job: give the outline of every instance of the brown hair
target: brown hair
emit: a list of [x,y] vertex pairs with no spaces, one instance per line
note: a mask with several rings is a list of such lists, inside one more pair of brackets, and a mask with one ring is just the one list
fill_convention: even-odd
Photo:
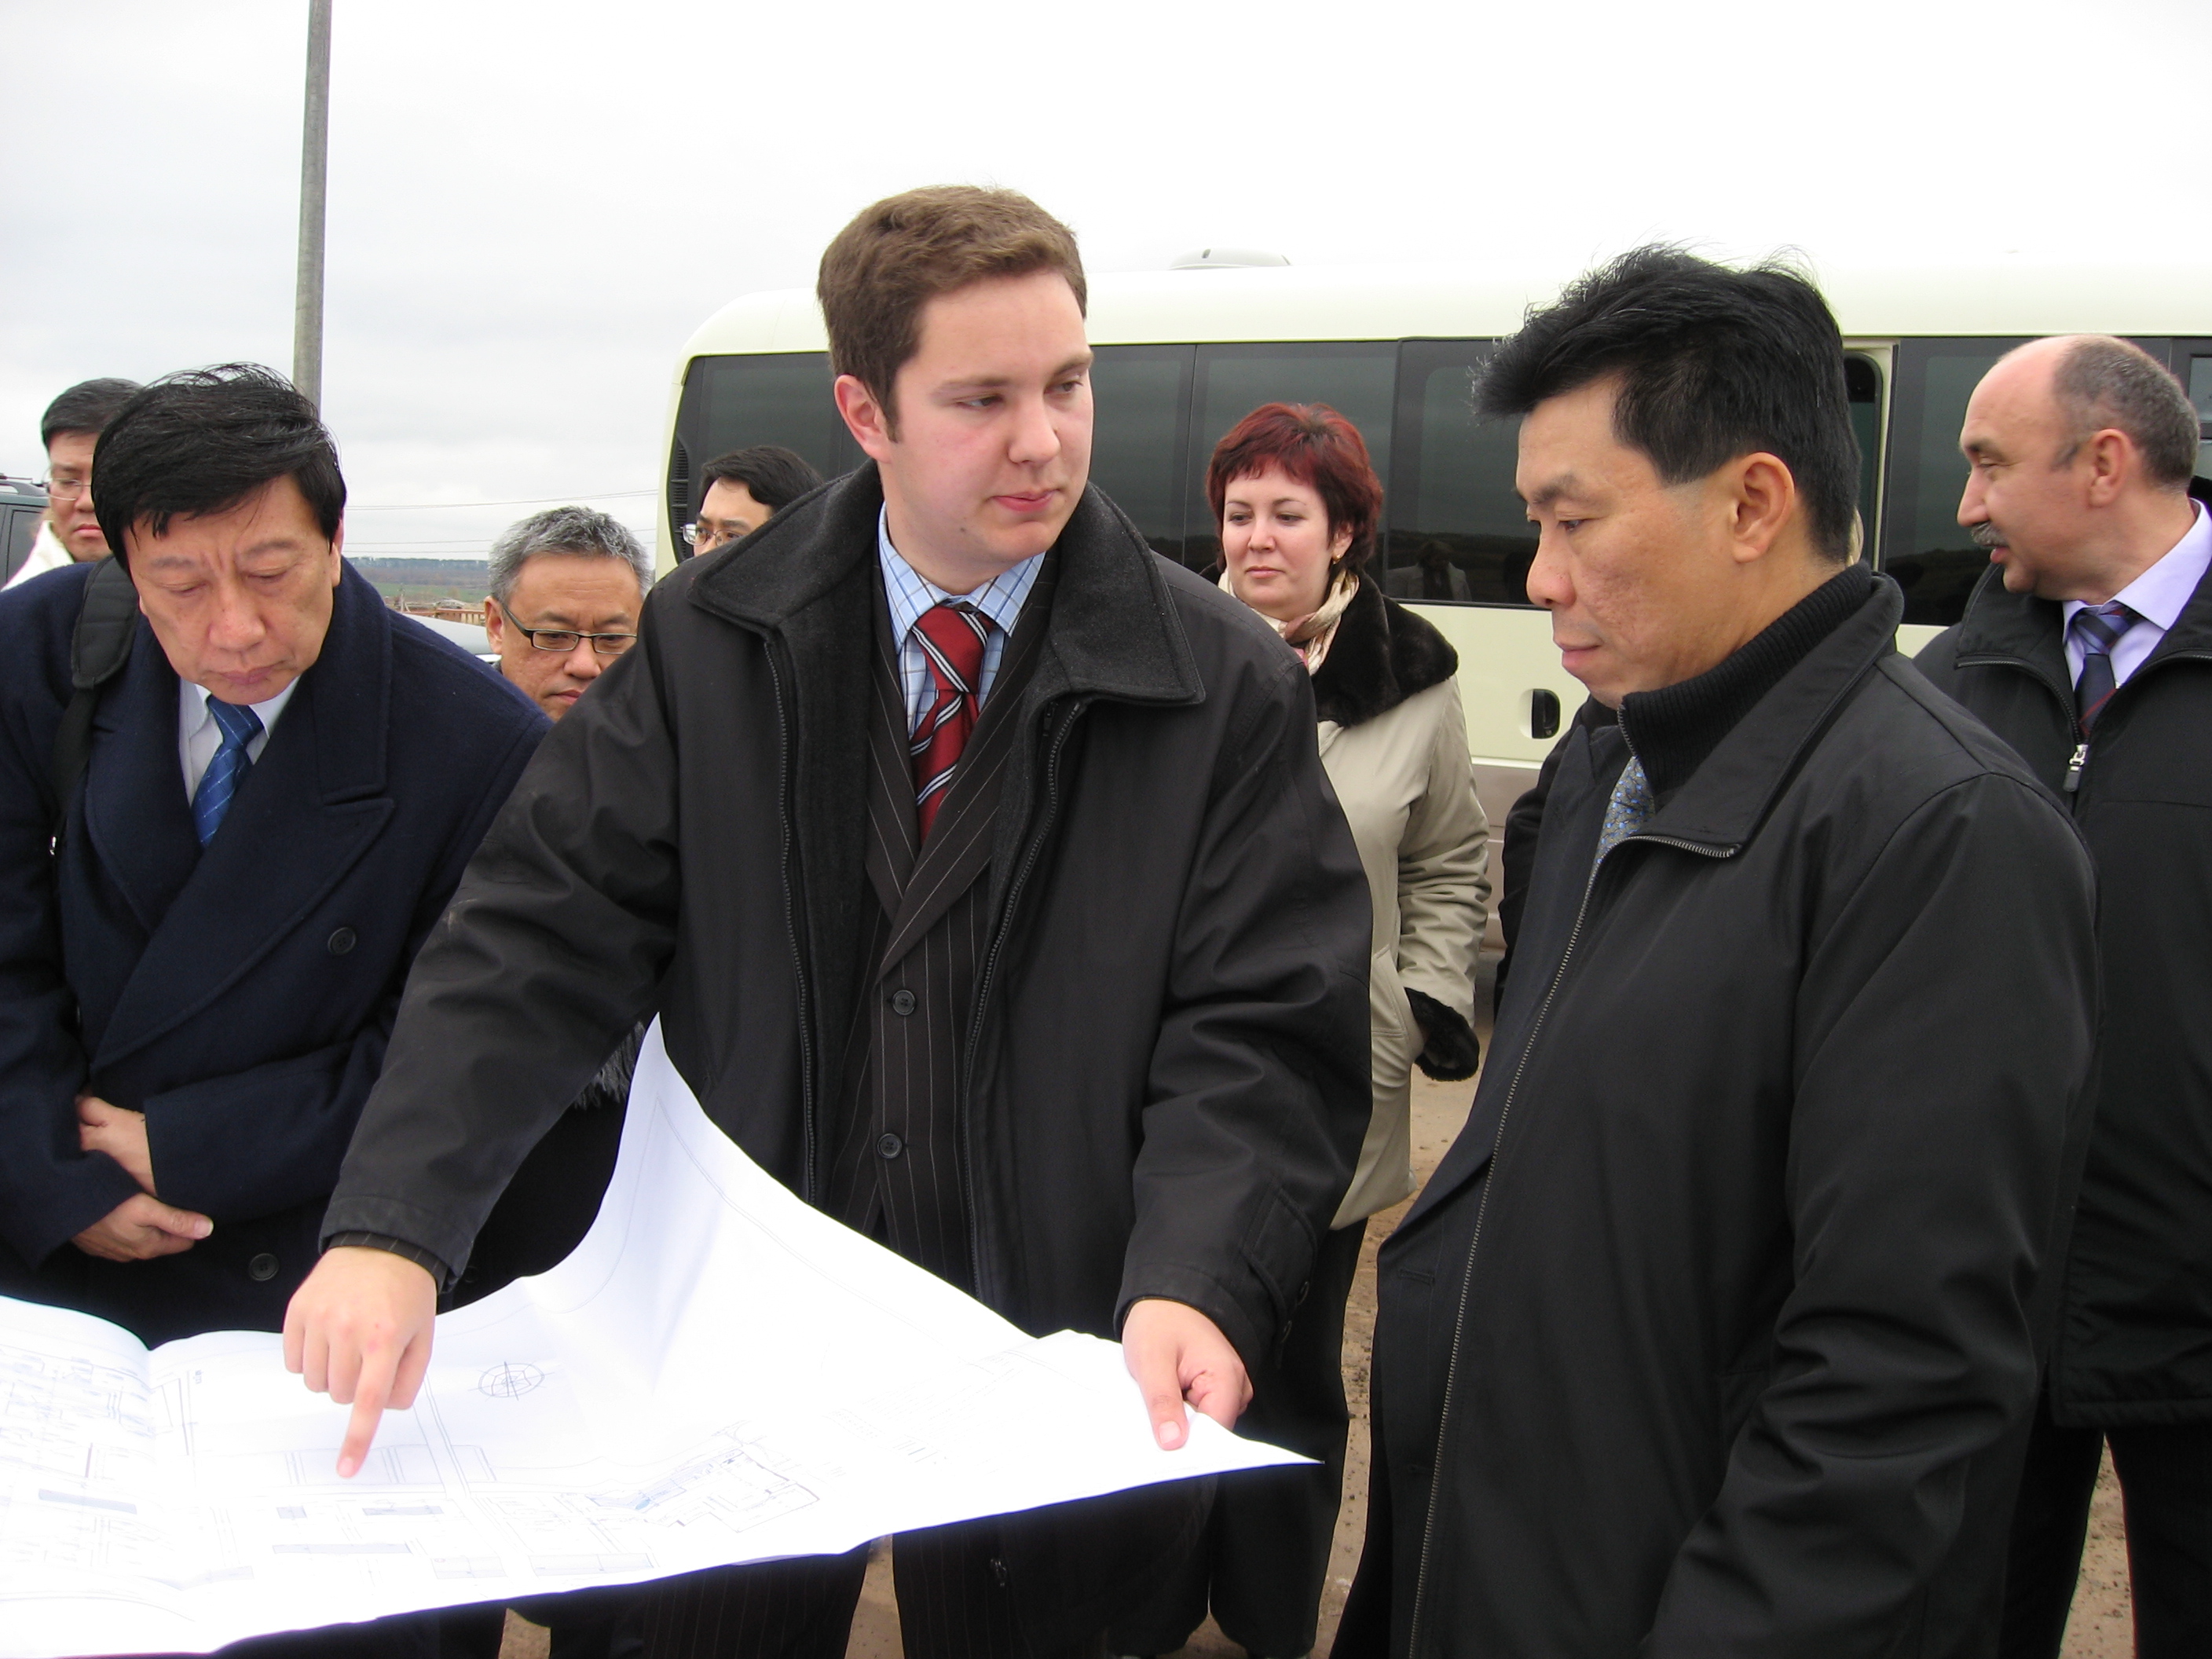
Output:
[[896,373],[919,349],[920,313],[931,300],[984,280],[1054,270],[1068,281],[1079,308],[1087,308],[1087,288],[1074,235],[1068,228],[1017,191],[966,185],[940,185],[912,190],[878,202],[863,210],[834,239],[821,259],[817,289],[829,337],[832,372],[856,377],[882,404],[888,429],[896,435],[891,392]]

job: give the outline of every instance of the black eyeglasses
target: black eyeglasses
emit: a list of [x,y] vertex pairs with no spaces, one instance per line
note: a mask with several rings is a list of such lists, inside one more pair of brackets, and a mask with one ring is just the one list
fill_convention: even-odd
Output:
[[564,654],[574,652],[580,641],[590,640],[595,655],[605,657],[617,656],[627,651],[635,642],[635,633],[583,633],[578,631],[522,628],[517,629],[524,635],[533,649]]

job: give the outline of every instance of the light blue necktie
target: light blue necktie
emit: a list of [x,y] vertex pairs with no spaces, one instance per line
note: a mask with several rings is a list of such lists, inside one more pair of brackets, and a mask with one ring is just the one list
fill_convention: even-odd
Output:
[[1614,846],[1639,830],[1652,817],[1656,805],[1639,759],[1632,757],[1612,792],[1594,860],[1594,866]]
[[222,733],[221,744],[204,775],[192,801],[193,819],[199,841],[204,847],[214,836],[252,763],[247,753],[248,745],[264,729],[260,719],[251,708],[230,704],[210,696],[206,704]]

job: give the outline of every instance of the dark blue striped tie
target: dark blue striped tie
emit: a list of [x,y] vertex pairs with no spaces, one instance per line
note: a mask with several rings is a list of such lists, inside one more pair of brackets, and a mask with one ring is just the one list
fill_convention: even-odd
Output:
[[2071,623],[2082,653],[2082,665],[2075,684],[2077,713],[2082,733],[2088,734],[2103,707],[2117,687],[2111,654],[2118,641],[2138,619],[2137,614],[2116,600],[2094,607],[2086,607],[2076,613]]
[[204,847],[214,836],[252,763],[247,753],[248,745],[264,729],[259,717],[251,708],[230,704],[210,696],[207,705],[222,733],[220,746],[206,769],[192,802],[193,818],[199,841]]

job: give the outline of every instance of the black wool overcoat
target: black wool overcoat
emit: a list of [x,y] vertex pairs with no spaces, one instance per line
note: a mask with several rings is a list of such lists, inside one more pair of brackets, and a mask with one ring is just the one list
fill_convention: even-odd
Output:
[[[345,568],[325,641],[210,845],[199,846],[180,774],[179,679],[143,618],[126,666],[99,702],[88,762],[57,858],[48,853],[55,804],[49,772],[55,733],[70,696],[70,645],[90,566],[77,565],[0,596],[0,1292],[76,1307],[121,1322],[150,1342],[212,1329],[280,1329],[287,1300],[316,1261],[325,1200],[383,1059],[410,963],[547,725],[541,714],[483,663],[386,606],[368,582]],[[137,1190],[118,1164],[78,1150],[74,1099],[82,1091],[145,1114],[159,1196],[213,1218],[215,1233],[182,1254],[142,1263],[97,1261],[68,1241]]]
[[2079,742],[2059,604],[2006,592],[1994,570],[1975,591],[1963,620],[1923,648],[1917,665],[2011,744],[2030,769],[2067,800],[2098,864],[2103,1001],[2094,1094],[2095,1121],[2067,1266],[2049,1380],[2054,1411],[2061,1422],[2105,1426],[2212,1421],[2212,578],[2100,714],[2074,787],[2066,787],[2070,759]]
[[[1318,763],[1310,685],[1297,657],[1246,608],[1152,552],[1121,513],[1092,489],[1062,534],[1047,635],[1023,698],[987,879],[992,934],[964,1045],[961,1133],[975,1293],[1025,1330],[1114,1333],[1132,1299],[1165,1297],[1205,1311],[1248,1356],[1265,1352],[1302,1293],[1313,1251],[1346,1186],[1368,1118],[1368,891],[1350,835]],[[821,1199],[855,999],[875,994],[860,954],[873,896],[863,867],[879,486],[872,465],[784,508],[745,541],[682,566],[649,596],[637,643],[555,729],[492,831],[411,981],[391,1057],[349,1158],[327,1225],[400,1237],[458,1267],[507,1175],[645,1009],[658,1009],[669,1054],[711,1117],[757,1162],[806,1199]],[[1176,1528],[1145,1537],[1020,1528],[1012,1583],[1037,1619],[1095,1631]]]
[[1339,1656],[1652,1659],[1958,1654],[1977,1639],[2002,1553],[2013,1437],[2035,1396],[2042,1267],[2078,1173],[2095,990],[2089,859],[2057,804],[2008,750],[1895,653],[1896,588],[1870,580],[1863,603],[1763,696],[1640,829],[1592,864],[1601,821],[1628,753],[1620,726],[1577,720],[1561,740],[1514,941],[1515,966],[1468,1124],[1381,1256],[1369,1541]]

